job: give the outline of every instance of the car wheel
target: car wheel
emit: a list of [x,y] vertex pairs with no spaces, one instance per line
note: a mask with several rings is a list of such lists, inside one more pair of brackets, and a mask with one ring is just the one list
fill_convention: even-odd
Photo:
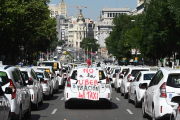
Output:
[[123,95],[122,88],[121,90],[120,88],[121,94],[122,97]]
[[152,120],[157,120],[155,116],[155,110],[153,106],[152,115]]
[[147,115],[145,111],[145,104],[143,99],[142,104],[142,112],[143,118],[147,118]]
[[20,107],[18,118],[18,120],[22,120],[22,111]]
[[120,88],[117,88],[116,91],[118,93],[120,93]]
[[124,89],[124,99],[127,99],[127,94],[125,92],[125,87]]
[[130,98],[130,94],[128,92],[128,103],[131,103],[132,101]]
[[137,109],[140,105],[137,99],[137,96],[135,92],[135,100],[134,104],[135,102],[135,106]]
[[39,104],[42,105],[43,105],[43,95]]
[[28,111],[23,115],[27,118],[31,118],[31,103],[30,103]]
[[9,120],[11,120],[11,112],[9,112],[8,119]]
[[115,88],[115,92],[117,89],[118,88]]
[[38,98],[37,96],[37,101],[35,105],[34,103],[34,110],[38,110]]

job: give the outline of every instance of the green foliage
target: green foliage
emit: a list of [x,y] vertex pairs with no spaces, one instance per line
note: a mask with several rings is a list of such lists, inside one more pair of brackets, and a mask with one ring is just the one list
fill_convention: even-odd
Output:
[[98,44],[96,39],[92,38],[83,38],[82,43],[81,41],[82,47],[83,49],[87,50],[87,48],[89,52],[90,51],[92,47],[92,52],[94,52],[98,50],[99,46],[99,44]]
[[[46,51],[46,50],[50,45],[53,41],[53,39],[57,36],[56,27],[56,19],[49,16],[50,12],[48,9],[48,6],[49,0],[26,0],[22,1],[12,0],[4,0],[0,1],[0,36],[1,40],[0,43],[1,55],[5,55],[5,62],[8,63],[8,62],[12,64],[16,62],[19,57],[20,49],[21,46],[25,47],[24,52],[24,58],[27,54],[29,56],[33,56],[33,52],[34,53],[38,51]],[[32,59],[26,58],[30,60],[27,60],[33,62]],[[32,58],[35,59],[37,58]]]
[[58,40],[58,45],[62,45],[66,42],[64,40],[60,40],[59,42]]

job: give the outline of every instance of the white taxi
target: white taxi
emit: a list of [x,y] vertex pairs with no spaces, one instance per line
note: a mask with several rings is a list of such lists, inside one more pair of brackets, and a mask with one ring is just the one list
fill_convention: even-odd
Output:
[[107,104],[105,104],[107,108],[111,108],[111,102],[112,98],[111,93],[112,95],[112,90],[109,79],[108,78],[105,72],[102,68],[79,68],[77,69],[72,69],[72,71],[70,73],[68,80],[66,81],[64,93],[65,108],[70,108],[73,103],[75,103],[71,101],[79,102],[83,103],[84,101],[88,102],[92,102],[95,101],[99,103],[102,103],[107,102]]
[[[148,86],[147,87],[147,83],[142,84],[141,86],[146,88],[146,90],[143,99],[144,97],[142,104],[142,109],[143,117],[146,117],[147,115],[151,116],[153,120],[159,119],[160,118],[165,117],[169,118],[173,111],[174,106],[179,102],[180,90],[180,70],[168,69],[161,68],[154,76]],[[172,104],[173,101],[175,105]]]
[[128,69],[124,76],[122,82],[121,80],[121,85],[120,89],[122,96],[123,94],[125,99],[126,98],[128,97],[128,89],[130,84],[130,80],[133,80],[136,75],[139,71],[149,71],[150,69],[150,68],[136,67],[132,67],[128,68]]
[[129,91],[128,96],[128,102],[131,103],[129,102],[134,101],[135,105],[135,107],[140,107],[141,103],[145,90],[145,88],[141,87],[141,84],[145,83],[149,84],[154,75],[155,75],[156,71],[140,71],[135,77],[133,81],[130,81]]

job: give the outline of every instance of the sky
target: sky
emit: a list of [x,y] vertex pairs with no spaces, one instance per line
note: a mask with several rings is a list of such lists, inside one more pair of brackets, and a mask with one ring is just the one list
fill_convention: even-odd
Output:
[[[89,18],[94,20],[95,21],[99,20],[98,19],[99,14],[100,16],[100,11],[106,6],[110,8],[126,8],[127,6],[132,10],[134,10],[137,6],[137,0],[64,0],[66,4],[66,6],[77,6],[77,5],[81,6],[85,6],[88,8],[79,8],[82,9],[82,13],[85,18]],[[77,8],[75,7],[67,7],[67,10],[68,16],[74,15],[72,16],[77,17]],[[51,0],[50,4],[55,4],[59,6],[59,3],[63,0]]]

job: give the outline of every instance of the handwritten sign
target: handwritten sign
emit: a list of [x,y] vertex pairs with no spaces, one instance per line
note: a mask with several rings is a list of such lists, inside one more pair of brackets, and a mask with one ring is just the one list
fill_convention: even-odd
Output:
[[77,79],[78,81],[77,86],[78,94],[77,98],[87,99],[92,100],[99,100],[99,95],[100,87],[98,82],[99,78],[99,74],[98,70],[97,70],[94,68],[80,68],[79,70],[78,68],[77,75]]

